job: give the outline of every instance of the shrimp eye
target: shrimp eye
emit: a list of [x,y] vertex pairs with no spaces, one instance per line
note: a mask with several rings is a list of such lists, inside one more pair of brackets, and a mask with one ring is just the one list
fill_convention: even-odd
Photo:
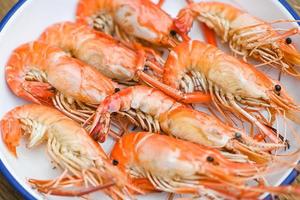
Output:
[[214,158],[210,156],[209,156],[206,158],[208,162],[213,162],[214,160]]
[[120,91],[120,88],[115,88],[114,92],[115,90],[115,93]]
[[289,38],[286,38],[285,42],[286,40],[286,44],[291,44],[292,43],[292,39],[288,37]]
[[143,72],[144,70],[144,72],[149,70],[149,66],[144,66]]
[[120,163],[118,161],[114,159],[112,162],[112,164],[116,166],[117,165]]
[[242,136],[241,133],[237,132],[235,134],[235,139],[241,139]]
[[171,30],[170,33],[170,35],[174,37],[174,36],[178,35],[177,34],[175,30]]
[[276,92],[280,92],[281,90],[281,86],[278,84],[275,85],[275,90]]

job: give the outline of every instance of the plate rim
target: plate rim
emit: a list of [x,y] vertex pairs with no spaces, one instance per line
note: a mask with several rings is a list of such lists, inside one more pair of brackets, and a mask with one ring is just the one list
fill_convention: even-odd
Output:
[[[9,183],[24,199],[29,200],[35,200],[36,198],[28,191],[22,186],[22,184],[18,182],[6,167],[0,157],[0,171],[4,177]],[[16,11],[20,9],[24,3],[29,0],[18,0],[17,2],[8,12],[3,18],[0,22],[0,34],[7,23],[8,23],[11,18],[16,12]],[[286,0],[278,0],[281,5],[290,13],[295,20],[300,20],[300,16],[298,14],[291,6]],[[290,173],[283,181],[280,185],[288,185],[292,183],[296,178],[299,173],[294,169],[290,172]],[[265,200],[270,200],[272,199],[271,195],[268,195],[268,196],[263,199]],[[297,23],[300,25],[300,22]]]
[[[28,191],[23,187],[21,183],[19,183],[6,167],[1,158],[0,159],[0,171],[1,173],[7,181],[23,198],[27,200],[36,200],[36,198]],[[10,9],[0,22],[0,33],[2,33],[2,31],[5,26],[9,21],[14,14],[15,14],[17,10],[19,10],[22,6],[27,0],[18,0],[16,4]]]

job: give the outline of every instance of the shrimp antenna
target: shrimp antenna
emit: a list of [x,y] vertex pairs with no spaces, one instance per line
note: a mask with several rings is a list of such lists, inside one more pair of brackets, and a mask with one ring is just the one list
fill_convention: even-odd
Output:
[[78,190],[67,190],[55,189],[50,191],[49,194],[53,195],[64,196],[71,196],[69,197],[76,196],[81,196],[95,192],[101,190],[114,186],[116,183],[113,181],[112,181],[105,184],[87,188]]

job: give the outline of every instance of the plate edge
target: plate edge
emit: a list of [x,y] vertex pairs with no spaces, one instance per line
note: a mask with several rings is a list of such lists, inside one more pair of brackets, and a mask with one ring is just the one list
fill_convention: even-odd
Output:
[[[22,185],[16,180],[5,166],[1,159],[0,160],[0,171],[8,182],[22,195],[24,199],[29,200],[35,200],[35,197],[31,195],[28,191],[24,189]],[[10,19],[15,13],[27,0],[19,0],[8,12],[0,22],[0,33]],[[286,0],[278,0],[285,9],[292,15],[295,20],[300,20],[300,16],[297,13]],[[291,171],[291,172],[280,185],[287,185],[293,182],[298,174],[298,173],[295,169]],[[268,195],[264,200],[270,200],[272,199],[271,195]],[[297,23],[300,25],[300,22]]]
[[[298,14],[286,0],[278,0],[278,1],[292,16],[295,20],[300,20],[300,16]],[[300,173],[296,171],[298,170],[293,169],[290,173],[283,181],[280,185],[288,185],[292,183],[296,178],[299,174]],[[263,199],[265,200],[273,200],[272,195],[269,194],[268,196]],[[300,22],[298,22],[298,25],[300,25]]]
[[3,18],[0,22],[0,32],[2,31],[4,27],[7,23],[9,20],[13,15],[27,0],[19,0],[8,12]]
[[[0,171],[5,178],[9,183],[24,199],[29,200],[36,200],[36,198],[29,193],[13,176],[9,171],[4,164],[0,158]],[[0,22],[0,34],[7,23],[10,19],[15,13],[27,0],[19,0],[8,12],[3,18]]]
[[[286,0],[278,0],[285,8],[293,17],[295,20],[300,20],[300,16],[299,15]],[[300,25],[300,22],[297,23]]]

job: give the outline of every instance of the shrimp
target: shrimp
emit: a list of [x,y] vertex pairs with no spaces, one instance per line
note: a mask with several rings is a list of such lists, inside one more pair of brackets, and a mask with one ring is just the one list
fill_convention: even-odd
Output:
[[[247,163],[237,163],[229,161],[216,150],[204,147],[196,144],[162,135],[141,132],[139,133],[129,133],[122,137],[115,145],[111,153],[111,158],[117,162],[120,169],[129,175],[132,180],[133,185],[137,185],[141,189],[143,188],[154,191],[164,191],[174,193],[184,194],[188,193],[195,194],[202,194],[206,192],[215,194],[226,199],[258,199],[260,195],[266,192],[292,194],[300,195],[299,188],[291,186],[283,187],[273,187],[260,184],[261,185],[248,186],[247,182],[253,178],[257,172],[256,170],[262,170],[259,165],[255,165]],[[143,180],[143,184],[139,183]]]
[[[206,42],[212,45],[217,46],[217,41],[215,35],[215,34],[205,23],[201,22],[199,24],[199,28],[202,30],[204,35],[203,35]],[[185,1],[189,4],[193,3],[193,0],[187,0]]]
[[180,42],[179,37],[173,24],[173,19],[165,12],[149,0],[79,0],[76,14],[77,22],[87,24],[97,30],[111,35],[115,35],[118,39],[129,43],[134,42],[138,42],[149,43],[155,46],[160,46],[171,47],[175,46]]
[[58,48],[39,42],[33,42],[22,45],[15,49],[8,61],[5,69],[6,81],[11,90],[18,96],[30,101],[40,104],[53,105],[71,118],[80,122],[85,122],[94,112],[97,106],[106,96],[114,93],[118,85],[104,76],[94,68],[85,64],[78,60],[73,58],[65,52]]
[[[81,196],[101,189],[113,199],[124,199],[124,197],[130,197],[128,190],[133,188],[128,181],[126,175],[117,168],[107,156],[101,147],[89,137],[88,133],[77,123],[53,108],[36,104],[28,104],[15,108],[6,114],[0,123],[0,129],[3,141],[10,152],[17,157],[17,148],[23,135],[28,135],[28,140],[27,147],[32,148],[44,142],[47,142],[47,152],[52,161],[64,171],[61,176],[53,180],[40,180],[30,179],[29,182],[40,192],[54,195],[67,196]],[[67,190],[63,187],[74,186],[77,190]]]
[[[264,74],[251,65],[240,61],[234,57],[230,56],[213,46],[199,41],[191,41],[182,43],[173,49],[166,62],[163,75],[163,83],[149,81],[148,83],[169,95],[179,100],[182,93],[201,95],[201,91],[205,95],[210,94],[211,101],[229,123],[230,119],[227,112],[231,113],[255,125],[274,142],[279,142],[279,140],[274,132],[264,125],[271,126],[277,114],[285,116],[299,124],[300,122],[299,106],[295,104],[281,85]],[[262,110],[269,112],[269,117],[267,120],[261,113]],[[191,98],[188,102],[192,103],[201,102]]]
[[229,47],[235,54],[243,57],[246,62],[246,57],[252,57],[263,62],[263,64],[268,64],[292,76],[300,77],[299,69],[300,63],[300,54],[299,52],[292,43],[290,36],[298,34],[299,32],[298,28],[294,28],[287,30],[277,29],[270,26],[274,23],[285,22],[289,20],[280,20],[273,22],[266,22],[252,15],[231,5],[219,2],[201,2],[197,3],[192,3],[180,11],[175,22],[175,24],[182,33],[187,34],[191,28],[194,18],[206,24],[209,28],[213,29],[218,36],[220,36],[223,41],[229,43]]
[[[110,117],[114,114],[119,114],[128,117],[135,125],[140,127],[145,131],[168,134],[178,138],[186,140],[199,144],[220,149],[225,149],[224,154],[231,159],[237,160],[245,160],[249,159],[258,162],[263,163],[271,159],[270,155],[267,151],[285,146],[284,144],[266,143],[256,141],[240,130],[229,126],[223,123],[216,118],[205,113],[190,108],[183,104],[177,102],[173,99],[158,90],[144,86],[129,87],[106,98],[100,105],[97,110],[92,127],[92,136],[95,140],[104,141],[110,129]],[[237,154],[232,154],[227,152],[234,152]],[[247,156],[241,155],[239,152]]]
[[[103,33],[97,32],[85,25],[69,22],[65,22],[61,23],[55,24],[46,29],[40,37],[39,40],[48,44],[61,48],[67,52],[69,52],[76,58],[94,67],[106,76],[120,83],[132,85],[136,83],[139,79],[138,71],[147,71],[147,68],[151,69],[158,74],[162,74],[162,66],[164,61],[160,58],[152,58],[145,53],[141,48],[132,49],[126,46],[114,39],[110,36]],[[155,59],[159,59],[157,63]]]

